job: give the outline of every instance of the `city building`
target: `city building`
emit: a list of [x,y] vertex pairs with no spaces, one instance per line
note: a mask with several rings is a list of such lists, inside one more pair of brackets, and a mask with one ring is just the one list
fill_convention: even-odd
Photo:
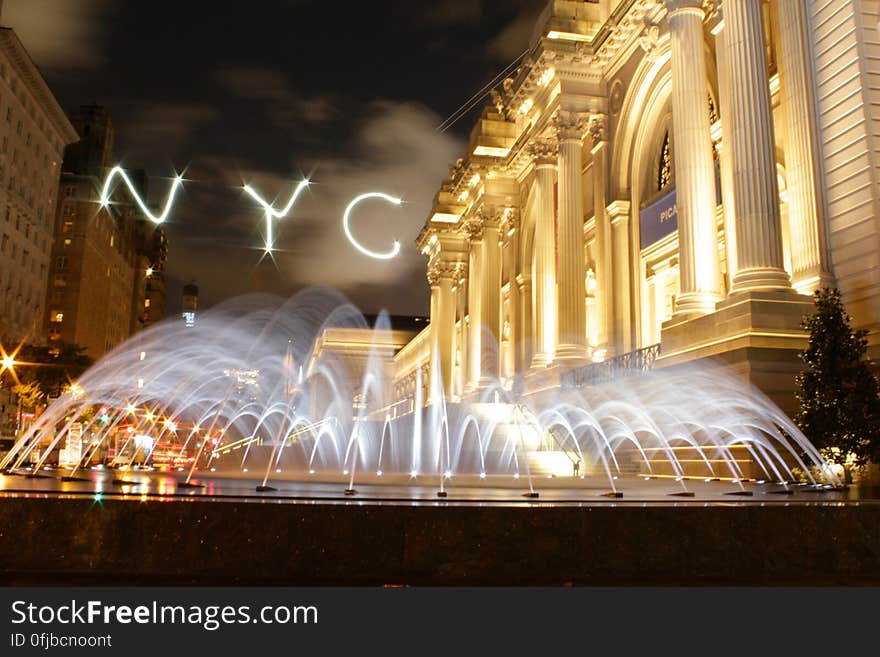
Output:
[[193,283],[189,283],[183,287],[182,308],[182,317],[187,327],[195,327],[198,308],[198,300],[199,290],[198,286]]
[[[133,334],[163,318],[166,304],[164,270],[167,249],[163,231],[145,217],[124,188],[115,191],[108,206],[100,202],[106,173],[113,165],[114,128],[107,109],[99,106],[83,106],[71,118],[82,139],[66,149],[59,188],[45,320],[49,340],[83,346],[90,357],[97,359],[123,342]],[[146,195],[146,176],[142,171],[128,173],[142,195]]]
[[450,400],[472,400],[494,380],[530,395],[597,380],[597,374],[625,367],[666,367],[710,359],[758,386],[791,412],[798,351],[807,344],[799,322],[812,308],[810,293],[825,285],[840,287],[856,327],[869,330],[870,356],[880,358],[880,3],[861,0],[553,0],[537,23],[529,51],[517,72],[492,93],[492,101],[474,126],[467,154],[453,166],[417,243],[426,257],[431,296],[431,324],[397,355],[398,388],[437,362]]
[[63,151],[66,145],[78,139],[77,134],[18,37],[11,28],[0,26],[0,339],[13,344],[23,340],[34,343],[45,342],[43,322],[56,198]]

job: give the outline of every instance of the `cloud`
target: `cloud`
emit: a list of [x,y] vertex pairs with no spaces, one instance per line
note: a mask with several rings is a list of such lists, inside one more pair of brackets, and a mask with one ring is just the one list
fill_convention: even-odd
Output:
[[100,26],[107,24],[99,19],[108,6],[107,0],[6,0],[3,4],[2,22],[14,29],[37,64],[45,69],[79,69],[96,67],[104,61],[102,49],[104,33]]
[[221,114],[213,105],[199,102],[185,102],[167,103],[150,101],[136,103],[130,116],[126,119],[120,140],[125,146],[125,156],[146,159],[153,158],[158,150],[163,152],[176,151],[180,154],[192,139],[196,131],[206,124],[219,120]]
[[534,32],[537,20],[543,8],[539,3],[525,3],[513,20],[508,23],[490,42],[488,48],[489,54],[503,61],[510,61],[521,55],[529,45]]
[[447,0],[443,2],[429,3],[421,15],[422,23],[440,27],[454,26],[478,21],[483,14],[484,4],[481,0]]
[[[275,199],[276,207],[285,204],[298,180],[297,174],[285,177],[252,161],[252,165],[221,156],[195,162],[186,177],[207,182],[188,184],[185,204],[193,209],[179,220],[198,223],[179,233],[171,226],[171,274],[183,281],[209,270],[210,280],[200,281],[206,302],[254,291],[268,291],[285,295],[307,286],[332,286],[358,301],[366,313],[386,309],[397,314],[421,314],[427,311],[428,291],[425,275],[425,260],[413,244],[429,213],[433,198],[442,180],[448,175],[448,165],[460,155],[463,146],[450,136],[435,132],[440,118],[423,106],[415,103],[383,101],[370,104],[345,155],[324,156],[314,164],[313,185],[297,204],[291,216],[275,223],[276,251],[273,258],[261,258],[262,232],[265,220],[260,208],[239,189],[245,181],[255,187],[265,199]],[[379,201],[363,203],[352,220],[352,230],[363,245],[377,251],[387,251],[394,239],[402,243],[402,254],[393,261],[377,261],[362,255],[348,242],[341,225],[344,209],[356,195],[377,190],[404,198],[401,208]]]
[[299,125],[304,121],[311,123],[323,123],[331,120],[338,115],[335,99],[329,96],[307,96],[298,92],[284,72],[265,67],[233,66],[218,70],[215,74],[215,78],[225,92],[233,97],[259,104],[261,110],[277,129],[290,129]]

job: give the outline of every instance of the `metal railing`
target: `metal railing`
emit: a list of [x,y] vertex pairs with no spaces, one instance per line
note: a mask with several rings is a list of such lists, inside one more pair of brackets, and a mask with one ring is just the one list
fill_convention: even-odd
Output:
[[651,371],[661,352],[661,344],[656,344],[599,362],[565,372],[562,376],[562,388],[578,388],[596,385],[631,375],[635,373]]

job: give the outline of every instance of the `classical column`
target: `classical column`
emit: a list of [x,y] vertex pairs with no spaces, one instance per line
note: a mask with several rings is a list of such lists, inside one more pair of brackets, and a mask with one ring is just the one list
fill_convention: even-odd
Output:
[[468,282],[467,377],[466,390],[473,390],[478,386],[481,373],[481,340],[482,328],[481,305],[482,247],[482,225],[477,221],[469,221],[464,227],[468,234],[469,240]]
[[559,360],[586,358],[585,273],[586,269],[583,232],[582,141],[587,125],[587,117],[580,113],[559,111],[554,121],[559,141],[559,174],[558,259],[557,285],[558,295],[558,341],[556,356]]
[[718,101],[720,113],[721,136],[716,145],[720,169],[722,202],[724,215],[725,251],[727,263],[727,287],[729,291],[737,269],[736,235],[735,220],[736,216],[735,205],[733,162],[730,145],[731,121],[732,114],[729,69],[725,61],[726,53],[725,42],[726,34],[722,20],[712,29],[716,40],[716,52],[718,83]]
[[680,258],[680,293],[676,301],[676,312],[683,314],[705,314],[713,311],[717,302],[721,297],[720,270],[717,252],[717,241],[714,167],[709,123],[702,0],[667,0],[671,42],[672,98],[674,161],[677,199]]
[[827,218],[820,180],[820,159],[818,147],[818,129],[813,78],[810,64],[812,57],[809,41],[809,25],[806,6],[803,0],[778,0],[776,4],[779,18],[778,43],[778,56],[783,110],[785,115],[786,132],[784,136],[791,246],[792,283],[800,293],[809,293],[821,287],[833,284],[826,235]]
[[481,339],[482,354],[480,379],[482,387],[496,381],[500,376],[501,312],[501,255],[500,228],[503,212],[498,208],[488,207],[480,210],[483,226],[481,280],[481,314],[484,334]]
[[533,313],[531,276],[526,273],[517,275],[516,282],[520,300],[519,308],[521,333],[519,335],[517,372],[524,372],[532,362],[534,343],[534,317]]
[[734,164],[734,186],[735,196],[738,269],[733,281],[733,292],[790,290],[790,279],[784,268],[774,140],[766,57],[764,45],[762,6],[761,0],[738,0],[724,3],[724,61],[729,68],[732,107],[730,143]]
[[457,348],[459,355],[458,367],[456,374],[457,394],[462,394],[468,381],[468,328],[467,324],[468,300],[468,267],[466,263],[459,263],[456,273],[456,295],[458,310],[458,316],[460,324]]
[[626,201],[616,201],[608,206],[607,211],[611,223],[612,235],[614,298],[614,324],[617,328],[616,335],[615,352],[621,354],[629,352],[632,347],[631,305],[630,232],[630,203]]
[[599,346],[605,346],[607,355],[613,348],[615,330],[613,318],[613,279],[611,229],[606,209],[608,193],[608,149],[606,116],[596,115],[590,120],[589,133],[592,143],[591,155],[593,160],[592,169],[594,208],[596,238],[596,279],[597,283],[596,302],[599,329],[597,341]]
[[455,300],[454,289],[456,268],[454,263],[437,262],[431,265],[428,270],[428,280],[431,287],[431,315],[430,319],[431,355],[431,366],[439,365],[444,392],[448,400],[452,391],[452,372],[455,323]]
[[520,310],[520,293],[516,278],[517,270],[517,257],[519,238],[519,214],[512,209],[505,213],[504,222],[501,229],[502,234],[504,261],[504,269],[507,274],[508,288],[508,313],[511,325],[510,346],[513,356],[513,373],[521,372],[520,346],[523,334]]
[[537,209],[534,242],[534,273],[532,279],[534,293],[535,339],[532,367],[544,367],[555,359],[557,315],[556,278],[555,184],[557,147],[553,141],[543,140],[534,143],[531,148],[536,167]]

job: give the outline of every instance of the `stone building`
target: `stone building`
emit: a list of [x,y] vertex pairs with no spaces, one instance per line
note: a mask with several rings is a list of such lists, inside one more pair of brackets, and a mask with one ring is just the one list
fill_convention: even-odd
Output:
[[812,308],[810,294],[822,285],[838,285],[857,327],[868,329],[872,358],[880,357],[880,3],[875,0],[555,0],[546,5],[521,68],[498,89],[472,131],[468,153],[452,168],[417,243],[427,258],[431,300],[431,326],[399,353],[396,375],[400,381],[438,362],[449,399],[468,401],[494,380],[529,393],[592,380],[592,370],[654,363],[662,367],[711,358],[755,384],[791,411],[798,353],[807,340],[798,323]]
[[76,140],[78,136],[15,32],[10,28],[0,26],[0,339],[13,343],[23,340],[34,343],[45,342],[43,321],[56,198],[63,150],[66,145]]
[[[123,342],[134,333],[164,318],[165,310],[164,271],[166,248],[164,232],[144,217],[125,189],[116,190],[108,207],[100,202],[106,172],[113,166],[113,124],[106,109],[99,106],[83,106],[73,116],[73,122],[83,139],[66,149],[58,194],[57,211],[48,288],[45,324],[50,341],[76,344],[84,348],[90,357],[97,359]],[[141,194],[146,195],[146,175],[142,172],[128,172]]]

